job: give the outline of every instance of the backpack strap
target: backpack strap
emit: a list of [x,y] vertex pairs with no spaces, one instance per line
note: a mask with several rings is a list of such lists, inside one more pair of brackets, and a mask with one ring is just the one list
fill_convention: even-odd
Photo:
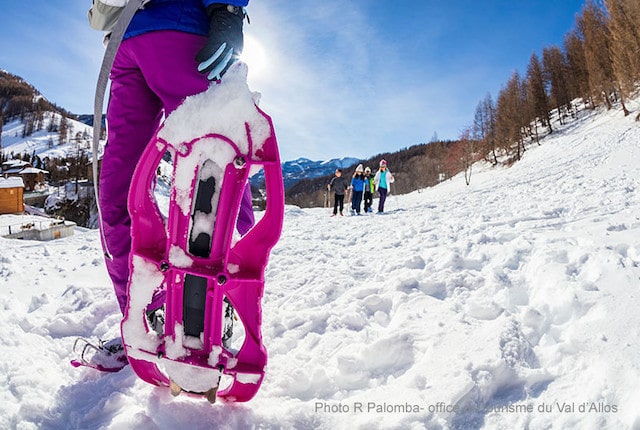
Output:
[[[124,8],[110,35],[102,63],[97,82],[94,100],[93,139],[92,152],[93,160],[92,164],[94,188],[95,195],[101,234],[102,234],[102,216],[98,196],[98,185],[99,181],[98,168],[98,163],[99,141],[102,125],[102,117],[104,98],[109,79],[109,75],[117,52],[127,28],[137,10],[145,3],[145,0],[129,0],[127,4]],[[106,243],[103,239],[103,244],[105,244],[105,254],[107,258],[111,258],[109,251],[106,247]]]

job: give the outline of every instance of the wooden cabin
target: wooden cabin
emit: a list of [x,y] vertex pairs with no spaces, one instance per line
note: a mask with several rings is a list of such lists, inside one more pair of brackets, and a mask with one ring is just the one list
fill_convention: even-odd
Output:
[[0,215],[5,214],[22,213],[24,210],[23,196],[24,190],[24,183],[21,177],[10,177],[6,178],[0,178]]

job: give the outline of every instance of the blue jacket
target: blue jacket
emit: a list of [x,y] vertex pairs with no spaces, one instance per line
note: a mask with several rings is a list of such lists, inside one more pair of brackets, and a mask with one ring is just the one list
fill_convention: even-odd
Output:
[[[207,36],[209,32],[209,19],[206,14],[206,7],[214,3],[220,3],[220,0],[152,0],[142,9],[137,11],[125,33],[124,39],[156,30],[174,30]],[[243,7],[248,5],[249,0],[225,0],[224,3]]]
[[354,191],[358,192],[362,192],[364,189],[365,182],[362,176],[356,176],[352,178],[351,185],[352,186]]

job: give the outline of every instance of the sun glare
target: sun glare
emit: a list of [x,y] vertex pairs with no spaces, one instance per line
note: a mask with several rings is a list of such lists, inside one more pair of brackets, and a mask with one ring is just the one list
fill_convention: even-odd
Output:
[[252,36],[245,34],[244,37],[244,48],[240,58],[244,62],[248,65],[249,73],[257,77],[267,72],[268,64],[266,54],[264,48],[258,40]]

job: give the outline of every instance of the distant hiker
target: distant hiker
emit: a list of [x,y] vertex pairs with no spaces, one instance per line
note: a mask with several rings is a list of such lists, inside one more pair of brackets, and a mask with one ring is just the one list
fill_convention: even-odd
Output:
[[385,159],[381,160],[379,165],[379,169],[376,173],[374,179],[376,190],[379,194],[378,213],[384,213],[384,205],[388,194],[390,190],[390,184],[394,182],[394,177],[391,173],[387,168],[387,163]]
[[344,202],[345,193],[348,187],[348,182],[346,178],[342,177],[342,170],[338,168],[335,172],[335,175],[327,186],[328,190],[334,190],[334,205],[333,212],[332,216],[336,216],[339,210],[340,216],[343,216]]
[[363,178],[364,184],[363,196],[364,200],[364,212],[367,213],[372,211],[372,203],[373,195],[375,188],[374,177],[373,179],[371,168],[367,166],[364,170],[364,174]]
[[[107,112],[107,138],[99,180],[99,207],[101,211],[100,227],[107,270],[113,284],[120,310],[124,315],[128,300],[128,281],[130,273],[131,221],[127,208],[127,198],[135,168],[146,147],[158,129],[162,119],[176,109],[186,97],[206,91],[211,83],[224,79],[224,74],[237,59],[243,48],[243,24],[248,0],[231,0],[221,3],[211,0],[148,0],[138,9],[127,27],[117,51],[110,73],[111,84]],[[93,29],[112,32],[128,0],[94,0],[88,18]],[[244,235],[254,224],[250,187],[246,185],[236,227]],[[151,323],[162,317],[165,298],[162,292],[154,296],[147,312]]]
[[351,181],[352,195],[352,205],[351,210],[359,215],[361,211],[361,205],[365,183],[363,173],[363,168],[362,164],[359,164],[356,169]]

